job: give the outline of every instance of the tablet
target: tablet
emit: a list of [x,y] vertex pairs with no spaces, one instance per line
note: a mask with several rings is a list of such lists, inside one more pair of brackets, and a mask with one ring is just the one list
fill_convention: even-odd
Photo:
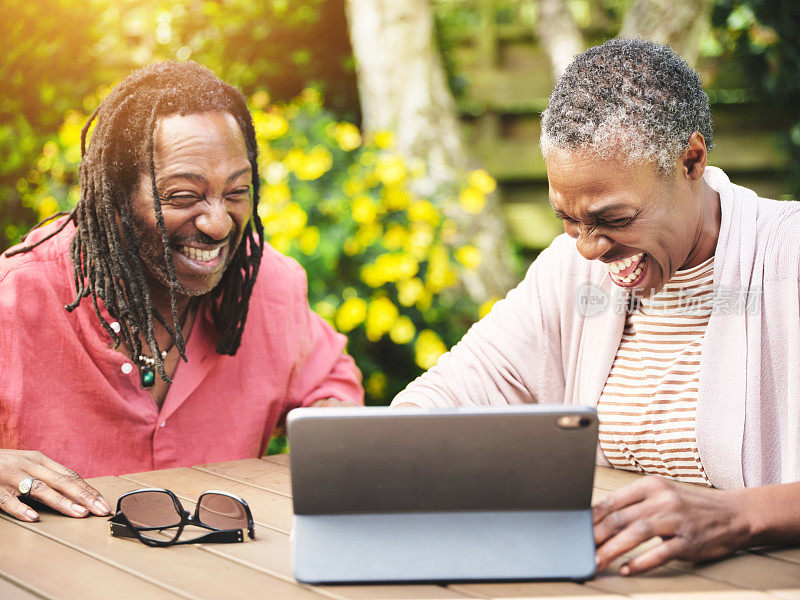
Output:
[[309,583],[468,581],[555,579],[583,580],[592,576],[595,568],[591,499],[597,438],[597,413],[592,409],[533,405],[447,409],[307,408],[292,410],[287,419],[294,512],[292,539],[293,568],[297,581]]

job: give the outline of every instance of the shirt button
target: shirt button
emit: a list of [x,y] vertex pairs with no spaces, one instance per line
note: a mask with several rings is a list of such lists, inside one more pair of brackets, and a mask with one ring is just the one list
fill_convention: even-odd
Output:
[[114,332],[118,334],[121,330],[121,325],[117,322],[112,322],[111,324],[110,322],[110,327]]
[[133,370],[133,365],[130,363],[125,362],[127,363],[123,363],[121,367],[121,371],[125,374],[130,374]]
[[166,421],[162,421],[159,425],[160,428],[164,428],[166,425]]

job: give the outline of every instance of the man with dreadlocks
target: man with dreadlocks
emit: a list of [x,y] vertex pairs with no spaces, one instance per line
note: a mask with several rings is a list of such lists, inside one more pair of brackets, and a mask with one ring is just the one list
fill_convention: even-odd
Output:
[[[99,493],[80,478],[259,456],[285,413],[296,406],[358,404],[364,400],[357,367],[343,351],[346,341],[308,308],[305,273],[295,262],[264,245],[262,228],[256,212],[259,189],[256,140],[251,117],[240,93],[197,64],[165,62],[136,71],[116,87],[92,115],[81,133],[81,198],[76,208],[49,225],[34,229],[22,245],[9,249],[0,260],[0,355],[5,360],[0,375],[0,509],[28,522],[39,517],[17,497],[30,496],[68,515],[105,514],[111,509]],[[87,147],[86,140],[91,124],[95,127]]]

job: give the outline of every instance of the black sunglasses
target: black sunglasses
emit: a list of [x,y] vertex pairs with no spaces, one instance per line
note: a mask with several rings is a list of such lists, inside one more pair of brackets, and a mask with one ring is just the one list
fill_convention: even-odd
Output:
[[[116,514],[108,520],[111,535],[115,537],[134,537],[148,546],[159,547],[192,543],[228,543],[243,542],[245,528],[250,539],[255,539],[253,518],[248,505],[242,498],[226,492],[212,490],[204,492],[198,500],[194,514],[187,512],[173,492],[159,488],[147,488],[129,492],[120,497],[117,503]],[[187,525],[201,527],[212,532],[182,541],[177,540]]]

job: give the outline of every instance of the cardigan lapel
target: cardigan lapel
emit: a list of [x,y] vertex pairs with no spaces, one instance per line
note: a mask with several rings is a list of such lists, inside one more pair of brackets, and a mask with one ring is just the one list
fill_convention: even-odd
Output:
[[746,315],[744,310],[728,310],[730,301],[749,290],[755,252],[755,240],[757,203],[740,196],[722,171],[709,166],[705,181],[720,194],[721,226],[715,254],[714,277],[715,301],[705,334],[701,359],[696,425],[698,448],[703,467],[710,481],[715,487],[726,489],[743,487],[743,447],[747,381],[748,381]]

